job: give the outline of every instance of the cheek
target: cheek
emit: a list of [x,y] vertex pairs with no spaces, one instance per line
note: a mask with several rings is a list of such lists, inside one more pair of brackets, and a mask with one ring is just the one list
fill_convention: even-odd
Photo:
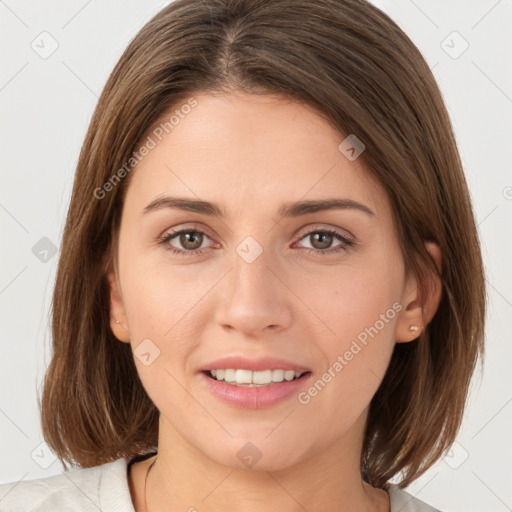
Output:
[[[198,346],[207,321],[210,315],[206,310],[208,292],[218,278],[218,272],[211,276],[211,271],[203,270],[200,274],[194,265],[171,265],[162,256],[158,261],[136,256],[134,252],[124,260],[123,298],[131,337],[131,343],[135,361],[140,378],[152,399],[157,397],[159,389],[165,388],[174,392],[168,395],[187,400],[187,396],[180,396],[181,390],[173,376],[181,382],[183,373],[189,371],[190,355]],[[146,365],[146,359],[138,357],[142,353],[150,353],[151,364]]]
[[377,389],[386,371],[396,340],[396,323],[402,306],[398,301],[401,282],[401,266],[392,259],[375,258],[358,265],[332,267],[328,274],[315,276],[315,279],[297,279],[295,291],[314,312],[318,320],[308,313],[309,326],[305,326],[321,354],[322,366],[320,380],[312,393],[323,394],[323,404],[340,404],[343,411],[360,411],[366,406]]
[[295,293],[313,311],[307,316],[312,320],[314,315],[318,321],[313,322],[323,330],[322,339],[326,339],[326,346],[341,350],[361,333],[363,338],[366,331],[377,324],[378,332],[382,331],[383,337],[389,336],[393,329],[397,314],[393,307],[400,295],[400,288],[402,280],[400,267],[393,258],[387,259],[375,257],[365,259],[361,258],[324,268],[312,275],[312,271],[299,273],[293,279]]
[[316,377],[298,398],[299,403],[305,406],[304,413],[309,416],[329,418],[328,423],[333,435],[350,427],[369,405],[385,374],[395,345],[395,326],[400,306],[398,302],[393,303],[389,290],[366,290],[362,287],[356,291],[350,286],[351,282],[348,278],[343,284],[339,284],[329,297],[318,297],[318,305],[323,304],[323,308],[318,310],[323,315],[322,320],[330,327],[328,331],[320,323],[315,332],[310,332],[320,356],[322,367],[318,369]]
[[159,410],[167,411],[178,405],[185,406],[191,399],[180,384],[183,380],[183,372],[186,371],[190,353],[194,350],[199,342],[199,333],[201,328],[197,319],[200,309],[200,298],[205,292],[189,280],[180,278],[180,273],[175,270],[156,267],[146,268],[140,265],[137,272],[131,272],[126,278],[123,292],[125,296],[125,306],[131,338],[131,343],[138,375],[146,391]]
[[124,304],[129,321],[130,328],[143,335],[147,332],[162,337],[188,316],[189,312],[196,312],[196,306],[207,293],[212,281],[204,271],[200,276],[195,265],[170,265],[165,259],[165,254],[158,259],[139,257],[133,255],[125,259],[125,265],[123,287]]

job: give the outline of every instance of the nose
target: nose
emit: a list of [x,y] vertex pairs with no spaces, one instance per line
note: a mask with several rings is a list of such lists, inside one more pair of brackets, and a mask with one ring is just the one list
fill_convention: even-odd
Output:
[[267,334],[271,331],[278,332],[289,327],[292,321],[291,301],[290,293],[283,283],[284,279],[274,261],[267,261],[271,258],[264,251],[256,260],[249,263],[235,253],[233,260],[233,267],[224,280],[222,286],[219,290],[219,300],[215,315],[215,321],[224,328],[228,330],[235,330],[248,337],[257,337]]

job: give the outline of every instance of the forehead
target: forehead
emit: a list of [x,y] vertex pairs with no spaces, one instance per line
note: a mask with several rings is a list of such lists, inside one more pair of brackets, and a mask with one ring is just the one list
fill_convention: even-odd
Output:
[[[364,166],[361,159],[350,161],[338,148],[346,136],[340,133],[310,106],[277,95],[253,95],[245,93],[217,94],[198,93],[192,96],[196,103],[194,107],[181,109],[179,104],[168,110],[153,126],[147,135],[155,142],[154,146],[135,167],[126,200],[146,204],[157,196],[166,194],[194,196],[223,204],[229,215],[231,206],[234,212],[267,209],[276,201],[276,209],[284,199],[288,201],[338,197],[346,197],[364,203],[379,215],[390,216],[389,205],[384,189]],[[174,114],[173,123],[168,122]]]

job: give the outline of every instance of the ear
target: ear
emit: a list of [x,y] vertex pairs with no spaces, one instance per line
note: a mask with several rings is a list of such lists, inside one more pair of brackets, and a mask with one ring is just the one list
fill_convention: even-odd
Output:
[[[438,274],[432,271],[427,278],[427,283],[422,284],[427,291],[424,298],[423,303],[420,295],[420,285],[412,275],[407,281],[401,303],[404,307],[397,322],[396,341],[399,343],[411,341],[419,337],[422,331],[431,320],[438,309],[442,293],[442,283]],[[432,242],[425,242],[425,246],[433,258],[440,274],[442,271],[442,257],[440,249],[438,245]]]
[[107,273],[107,280],[109,289],[110,305],[110,327],[115,337],[122,342],[129,343],[130,339],[123,302],[118,279],[114,269],[110,268]]

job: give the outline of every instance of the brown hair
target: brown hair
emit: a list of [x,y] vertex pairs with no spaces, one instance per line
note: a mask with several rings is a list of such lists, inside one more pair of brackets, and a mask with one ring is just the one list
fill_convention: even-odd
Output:
[[316,108],[342,134],[354,134],[367,146],[360,158],[389,193],[406,268],[416,276],[426,297],[429,273],[439,273],[423,242],[432,241],[441,247],[443,294],[436,315],[415,342],[396,344],[387,373],[370,405],[361,460],[362,476],[373,486],[386,489],[388,480],[401,472],[403,488],[423,473],[452,445],[463,417],[469,385],[479,355],[483,355],[485,292],[483,265],[469,193],[447,111],[431,71],[417,48],[393,21],[370,3],[360,0],[176,0],[152,18],[132,40],[107,81],[95,111],[80,154],[63,238],[53,300],[53,358],[45,376],[41,410],[44,437],[61,461],[88,467],[153,450],[157,445],[159,413],[140,383],[129,344],[119,342],[109,328],[109,299],[106,270],[114,255],[124,193],[132,175],[128,172],[98,199],[98,191],[132,156],[143,137],[164,113],[195,93],[228,90],[280,94]]

